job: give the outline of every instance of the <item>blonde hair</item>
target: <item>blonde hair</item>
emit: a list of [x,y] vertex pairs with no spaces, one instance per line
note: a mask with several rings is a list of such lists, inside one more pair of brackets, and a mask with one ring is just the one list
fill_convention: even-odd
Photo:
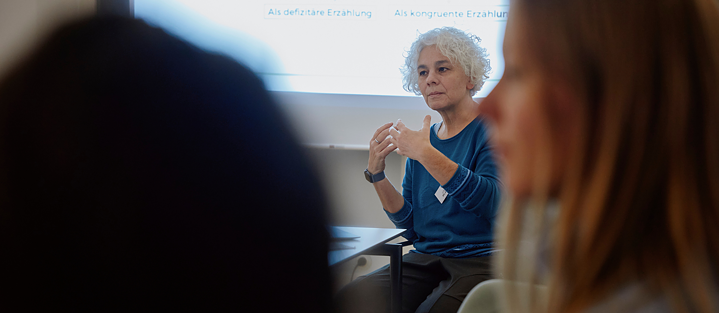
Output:
[[[719,86],[719,8],[715,0],[662,0],[654,2],[614,0],[577,1],[565,0],[520,0],[512,2],[511,18],[520,18],[528,25],[542,25],[524,28],[533,55],[552,79],[558,78],[569,85],[579,100],[581,130],[577,152],[571,157],[557,194],[548,191],[551,156],[548,152],[537,156],[532,199],[509,201],[500,220],[499,245],[506,249],[498,264],[500,273],[508,280],[537,282],[545,279],[549,286],[549,307],[538,307],[538,301],[507,298],[514,311],[581,312],[616,294],[624,286],[639,282],[652,294],[664,297],[677,312],[713,312],[717,310],[719,250]],[[546,203],[549,196],[556,197],[560,206],[555,219],[547,218]],[[547,103],[546,116],[538,117],[551,134],[552,127],[551,103]],[[533,243],[529,254],[519,247],[528,240]],[[545,146],[559,145],[547,134]],[[547,249],[541,249],[541,242],[550,243]]]

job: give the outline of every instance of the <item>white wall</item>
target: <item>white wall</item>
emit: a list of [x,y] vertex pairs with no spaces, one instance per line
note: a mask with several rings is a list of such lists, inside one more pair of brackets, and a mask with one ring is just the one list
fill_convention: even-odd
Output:
[[367,149],[372,136],[378,127],[388,122],[396,122],[399,118],[408,127],[415,130],[421,128],[425,115],[430,115],[433,123],[441,120],[441,116],[435,111],[429,109],[422,97],[407,93],[407,97],[389,96],[324,94],[317,94],[294,92],[273,92],[279,103],[283,104],[298,127],[303,143],[326,147],[330,144],[339,145],[352,148],[362,148]]
[[[315,160],[330,199],[332,225],[395,228],[387,218],[371,184],[367,183],[362,172],[367,167],[368,150],[355,150],[308,148],[309,153]],[[62,22],[74,17],[95,14],[95,0],[0,0],[0,77],[18,61],[52,28]],[[384,116],[368,115],[361,107],[334,108],[330,110],[345,110],[340,112],[314,111],[325,115],[309,114],[300,105],[287,110],[288,117],[293,119],[295,125],[306,123],[308,118],[314,118],[318,124],[326,114],[352,114],[369,123],[378,124],[373,129],[380,126],[384,122],[393,121],[403,116],[394,116],[391,110]],[[394,153],[388,156],[386,174],[400,189],[405,159]],[[333,269],[336,278],[336,288],[348,282],[357,261],[353,260]],[[372,271],[388,263],[388,257],[370,257],[368,264],[356,270],[355,277]],[[337,132],[336,127],[343,127],[347,125],[328,126],[326,130],[321,127],[314,127],[310,133],[306,128],[297,130],[300,138],[307,142],[312,142],[308,137],[321,135],[317,132]],[[426,113],[419,111],[417,121],[409,121],[408,126],[421,126],[421,117]],[[372,133],[355,134],[370,140]],[[406,115],[401,111],[397,111],[397,115]],[[352,130],[344,128],[345,132]],[[418,97],[417,101],[423,101]]]

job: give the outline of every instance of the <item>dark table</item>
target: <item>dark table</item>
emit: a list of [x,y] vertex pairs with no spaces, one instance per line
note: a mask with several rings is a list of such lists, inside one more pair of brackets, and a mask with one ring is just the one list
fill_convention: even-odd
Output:
[[381,255],[390,257],[391,303],[391,312],[402,312],[402,303],[401,299],[402,295],[402,244],[390,243],[387,242],[400,236],[406,230],[402,229],[374,228],[362,227],[349,227],[333,226],[333,227],[359,236],[359,238],[339,241],[335,240],[334,242],[345,246],[345,248],[330,251],[328,255],[329,266],[340,264],[360,255]]

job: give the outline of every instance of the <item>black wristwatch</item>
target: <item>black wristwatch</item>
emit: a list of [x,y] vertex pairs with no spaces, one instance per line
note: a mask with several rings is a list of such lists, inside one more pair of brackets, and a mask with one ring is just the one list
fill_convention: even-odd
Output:
[[385,175],[384,171],[380,172],[376,174],[373,174],[366,169],[365,168],[364,173],[365,177],[368,182],[373,183],[383,180],[385,177]]

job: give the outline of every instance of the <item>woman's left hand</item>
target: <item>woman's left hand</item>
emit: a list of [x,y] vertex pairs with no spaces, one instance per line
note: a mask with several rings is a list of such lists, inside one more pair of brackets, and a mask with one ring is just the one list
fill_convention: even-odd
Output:
[[422,156],[426,154],[428,150],[433,148],[430,142],[430,138],[429,134],[431,126],[431,116],[427,115],[424,119],[423,126],[420,130],[414,131],[408,128],[399,120],[391,130],[390,128],[391,141],[393,145],[397,147],[396,152],[401,155],[422,162]]

